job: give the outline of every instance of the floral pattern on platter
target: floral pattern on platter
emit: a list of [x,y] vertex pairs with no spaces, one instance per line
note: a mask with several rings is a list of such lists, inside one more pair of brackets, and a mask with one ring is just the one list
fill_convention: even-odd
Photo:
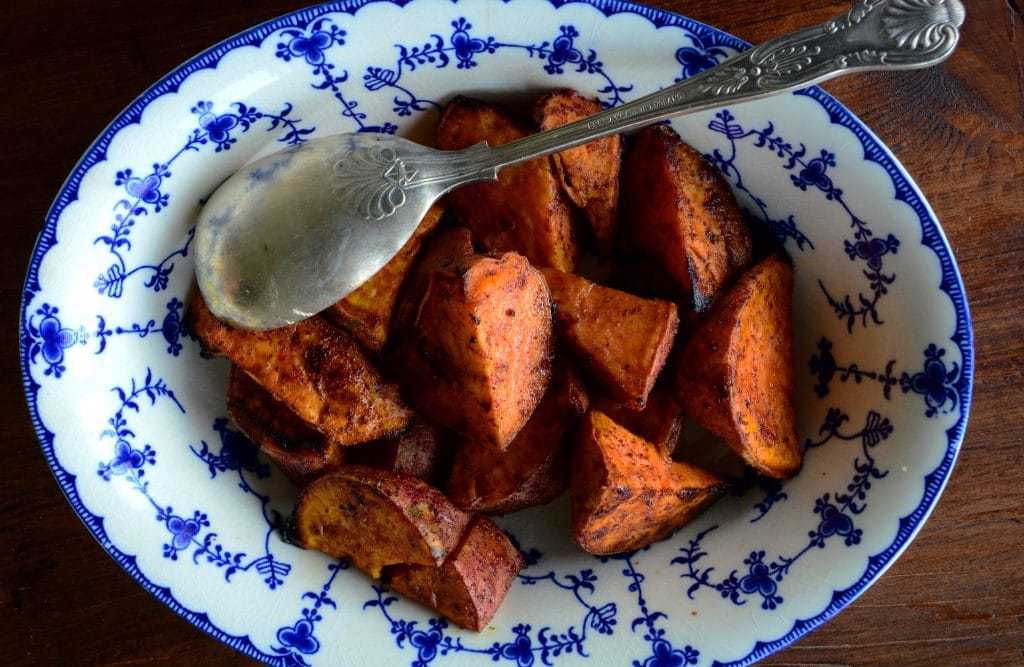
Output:
[[[653,33],[674,35],[663,85],[699,73],[743,46],[737,40],[690,21],[645,8],[603,0],[555,4],[530,34],[488,16],[519,8],[518,0],[479,11],[477,0],[435,7],[430,21],[403,24],[397,38],[359,55],[351,49],[365,30],[360,12],[415,10],[423,1],[322,6],[296,12],[250,32],[247,42],[288,81],[283,92],[216,102],[217,93],[194,87],[189,71],[171,76],[171,87],[143,98],[132,119],[156,98],[174,102],[183,121],[164,128],[183,128],[167,153],[107,150],[122,128],[139,121],[116,122],[98,145],[103,158],[87,157],[51,216],[29,273],[22,315],[21,353],[29,404],[46,453],[66,494],[107,549],[148,588],[151,575],[125,553],[153,555],[174,577],[192,571],[211,575],[225,591],[274,596],[267,609],[295,605],[287,617],[270,619],[271,630],[237,638],[218,629],[216,609],[188,610],[172,585],[156,594],[199,627],[253,657],[273,665],[315,665],[327,659],[339,628],[352,624],[370,628],[376,643],[413,667],[445,663],[447,655],[520,666],[599,661],[607,641],[630,646],[632,667],[709,664],[720,660],[720,647],[689,627],[678,602],[786,618],[799,603],[798,578],[822,550],[837,563],[848,554],[870,558],[865,573],[774,641],[759,642],[735,664],[747,664],[789,643],[837,612],[895,556],[927,514],[955,458],[970,393],[972,347],[965,303],[952,260],[933,219],[905,175],[855,120],[815,88],[793,97],[827,111],[833,127],[849,129],[863,147],[864,160],[884,167],[902,205],[909,205],[920,221],[923,250],[933,251],[944,271],[938,293],[957,309],[957,331],[926,334],[923,364],[866,354],[863,342],[890,328],[908,280],[897,281],[919,244],[899,226],[881,233],[844,177],[861,152],[836,147],[827,133],[807,137],[785,118],[743,108],[722,110],[701,122],[710,142],[704,151],[752,206],[747,215],[785,245],[800,263],[825,250],[838,252],[845,266],[816,276],[817,308],[852,335],[840,341],[819,316],[809,342],[812,401],[836,400],[837,382],[880,392],[889,416],[844,405],[829,407],[819,429],[804,439],[809,465],[816,465],[823,446],[853,445],[839,484],[808,495],[790,484],[751,479],[739,502],[742,528],[764,533],[782,516],[802,527],[798,539],[783,544],[752,538],[738,551],[720,546],[734,526],[711,520],[653,548],[610,558],[555,560],[544,543],[532,548],[515,590],[559,600],[556,620],[537,619],[525,612],[481,638],[426,614],[333,561],[312,568],[280,540],[282,519],[271,494],[279,477],[217,410],[200,420],[166,381],[202,364],[182,322],[193,232],[182,211],[197,203],[177,185],[186,171],[231,160],[259,142],[255,128],[264,128],[279,143],[292,146],[333,128],[318,115],[315,126],[294,117],[296,109],[326,108],[338,129],[395,133],[439,108],[441,97],[431,82],[435,74],[476,77],[500,58],[517,58],[549,87],[584,81],[605,106],[614,106],[651,87],[593,38],[595,6],[611,21],[620,13],[648,19]],[[54,440],[60,419],[42,407],[51,388],[65,401],[99,362],[124,373],[99,441],[104,450],[73,471]],[[38,269],[46,254],[61,247],[54,230],[85,171],[104,173],[106,201],[83,249],[95,300],[78,304]],[[871,492],[892,493],[890,443],[920,424],[935,425],[948,417],[943,462],[924,478],[923,493],[892,539],[870,516],[883,508]],[[115,499],[130,493],[160,540],[145,544],[113,545],[99,517],[81,501],[78,489],[88,483]],[[797,209],[779,204],[779,193],[757,191],[754,163],[784,178],[788,197],[834,208],[850,222],[838,241],[826,241]],[[202,492],[215,486],[239,499],[253,540],[220,537],[235,534]],[[157,407],[191,422],[192,434],[168,447],[147,423]],[[216,68],[238,45],[219,46],[197,62]],[[141,241],[159,226],[175,240],[154,251]],[[165,475],[195,482],[185,496]],[[106,376],[89,380],[89,391],[111,387]],[[886,539],[879,556],[864,549]]]

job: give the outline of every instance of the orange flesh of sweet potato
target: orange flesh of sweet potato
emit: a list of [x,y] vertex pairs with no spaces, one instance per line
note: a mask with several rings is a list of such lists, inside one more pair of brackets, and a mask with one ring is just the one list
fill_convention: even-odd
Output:
[[[455,190],[447,198],[457,219],[472,231],[475,240],[491,251],[516,251],[526,256],[532,264],[570,270],[574,267],[578,251],[573,232],[571,209],[549,156],[503,169],[496,183],[478,183]],[[486,141],[492,148],[526,136],[532,131],[520,125],[498,107],[477,100],[459,96],[449,102],[442,112],[437,131],[437,145],[444,150],[462,149]]]
[[796,433],[792,399],[794,380],[792,356],[792,301],[793,279],[792,266],[779,254],[774,253],[743,275],[695,333],[684,350],[677,377],[678,399],[687,416],[725,441],[752,467],[770,477],[785,478],[794,475],[801,465],[802,455]]
[[574,536],[581,550],[597,555],[607,555],[638,549],[668,536],[690,521],[725,491],[725,479],[690,465],[669,460],[654,446],[617,424],[601,412],[592,409],[584,419],[578,434],[570,482]]
[[345,452],[347,462],[397,472],[415,477],[430,483],[441,481],[444,477],[450,458],[449,448],[441,429],[422,419],[416,419],[406,431],[397,437],[347,448]]
[[437,611],[461,627],[478,632],[490,622],[517,576],[525,565],[525,560],[509,539],[493,521],[483,516],[478,516],[471,523],[464,540],[439,568],[419,565],[397,565],[389,571],[388,587]]
[[684,418],[681,408],[677,404],[671,392],[659,387],[650,394],[646,407],[642,410],[635,410],[602,396],[596,397],[593,402],[595,410],[602,412],[623,427],[652,444],[666,457],[671,457],[675,451],[682,435]]
[[441,270],[458,273],[465,270],[465,266],[475,255],[471,233],[465,226],[442,230],[428,239],[414,266],[408,279],[403,286],[393,324],[393,329],[399,337],[405,335],[413,325],[419,306],[428,286],[430,275],[436,270]]
[[374,578],[379,578],[383,567],[394,564],[407,563],[435,566],[440,565],[460,542],[471,517],[454,506],[439,490],[416,478],[398,473],[361,466],[347,465],[316,478],[300,493],[291,522],[291,537],[302,547],[321,551],[334,557],[348,557],[354,566]]
[[328,437],[342,445],[356,444],[394,435],[406,428],[413,413],[402,400],[397,387],[386,383],[349,335],[318,317],[310,318],[289,326],[271,330],[255,332],[236,329],[215,319],[198,293],[190,303],[188,316],[192,329],[210,353],[226,356],[302,419]]
[[562,493],[567,483],[569,443],[566,437],[577,419],[586,409],[588,399],[576,372],[566,362],[556,362],[548,390],[530,419],[504,451],[485,443],[467,440],[461,444],[449,477],[447,492],[452,501],[462,509],[479,511],[491,514],[503,514],[529,507],[548,503]]
[[626,216],[632,239],[672,274],[686,293],[692,295],[692,307],[699,312],[706,310],[720,293],[751,261],[752,241],[732,192],[720,171],[679,138],[675,131],[663,124],[641,130],[634,148],[626,155],[623,171],[621,212]]
[[444,213],[441,207],[433,206],[428,211],[417,229],[395,257],[366,282],[346,297],[324,311],[323,315],[345,329],[368,351],[379,352],[387,343],[394,313],[402,284],[410,270],[425,238],[438,226]]
[[[426,416],[466,437],[504,449],[526,423],[545,392],[550,375],[550,362],[553,344],[550,294],[542,276],[520,254],[507,253],[499,257],[478,257],[472,260],[463,275],[434,271],[418,313],[415,327],[421,353],[435,369],[434,378],[441,381],[441,386],[428,389],[418,384],[418,379],[405,374],[410,393],[422,399],[417,403]],[[437,400],[447,405],[445,410],[431,410]],[[435,392],[455,393],[455,397],[429,396]]]
[[[619,186],[619,175],[622,159],[622,139],[620,135],[613,135],[596,141],[555,154],[553,158],[561,181],[568,196],[586,215],[600,251],[605,254],[610,251],[614,240]],[[535,108],[535,118],[542,131],[553,129],[598,113],[601,109],[600,104],[582,96],[574,90],[561,90],[549,93],[540,99]]]
[[678,308],[674,303],[662,300],[646,299],[598,285],[576,275],[549,269],[542,269],[556,307],[555,316],[559,334],[582,364],[616,400],[633,409],[642,409],[671,349],[679,325]]
[[343,448],[311,427],[246,374],[236,367],[232,366],[227,395],[227,412],[241,431],[295,484],[301,485],[322,471],[337,467],[344,459]]

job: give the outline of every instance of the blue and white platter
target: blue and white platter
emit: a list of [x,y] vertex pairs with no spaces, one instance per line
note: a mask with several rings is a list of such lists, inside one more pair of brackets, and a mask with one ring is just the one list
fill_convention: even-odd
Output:
[[226,176],[254,158],[313,137],[341,131],[395,132],[429,140],[439,107],[458,92],[500,101],[530,101],[551,88],[572,87],[609,105],[620,104],[702,70],[746,46],[729,35],[680,16],[614,0],[411,1],[337,2],[301,10],[251,29],[191,59],[145,92],[103,132],[74,169],[49,213],[28,269],[21,313],[21,355],[27,399],[44,454],[72,507],[111,556],[146,589],[191,623],[250,657],[274,665],[698,665],[749,664],[786,646],[834,616],[884,573],[921,528],[951,474],[968,416],[974,349],[967,302],[951,251],[928,204],[898,161],[858,119],[817,87],[779,98],[678,119],[674,128],[723,170],[747,212],[784,243],[796,266],[795,314],[798,427],[807,454],[803,472],[785,484],[757,484],[720,502],[676,536],[635,553],[601,559],[579,553],[572,542],[566,500],[500,519],[530,560],[488,629],[469,633],[386,591],[344,564],[282,543],[279,532],[296,490],[253,450],[225,416],[226,362],[205,360],[181,326],[184,306],[193,289],[193,220],[203,200]]

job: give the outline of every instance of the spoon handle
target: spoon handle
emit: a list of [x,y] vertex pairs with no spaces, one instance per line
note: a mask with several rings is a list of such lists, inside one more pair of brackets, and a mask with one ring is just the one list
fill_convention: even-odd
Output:
[[682,114],[750,101],[795,90],[847,73],[870,70],[924,68],[940,63],[955,49],[966,11],[960,0],[859,0],[852,9],[835,19],[775,38],[726,60],[715,67],[652,94],[570,124],[484,151],[469,151],[479,163],[469,170],[489,176],[500,168],[577,146],[609,135],[633,130]]

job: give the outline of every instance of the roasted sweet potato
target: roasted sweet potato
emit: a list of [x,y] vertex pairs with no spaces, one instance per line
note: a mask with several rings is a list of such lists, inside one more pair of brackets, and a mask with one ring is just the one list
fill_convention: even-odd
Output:
[[[619,186],[619,175],[622,159],[622,138],[617,134],[555,154],[553,158],[563,187],[568,196],[586,215],[600,252],[607,254],[611,249],[615,234]],[[546,131],[587,117],[602,110],[597,102],[584,97],[574,90],[558,90],[543,96],[535,106],[534,116],[541,130]]]
[[445,211],[439,206],[433,206],[427,213],[417,229],[395,257],[382,268],[369,280],[343,299],[323,312],[326,317],[346,329],[369,352],[378,352],[386,345],[390,333],[393,316],[403,282],[409,272],[425,238],[437,227]]
[[725,479],[706,471],[668,459],[653,445],[633,434],[601,412],[591,409],[584,419],[578,432],[570,481],[574,536],[581,550],[598,555],[607,555],[638,549],[664,538],[679,529],[725,492]]
[[471,517],[457,508],[437,489],[418,479],[404,474],[361,466],[346,465],[317,477],[301,493],[290,522],[289,537],[303,548],[318,550],[335,557],[347,557],[354,566],[374,578],[379,578],[384,566],[403,563],[440,566],[461,541]]
[[633,409],[642,409],[671,349],[679,322],[677,305],[667,301],[646,299],[598,285],[576,275],[550,269],[542,269],[556,307],[557,332],[585,369],[617,400]]
[[642,130],[624,160],[620,209],[633,241],[655,259],[677,280],[683,291],[691,297],[694,310],[701,312],[707,310],[715,299],[751,262],[752,244],[751,237],[732,192],[720,171],[687,144],[669,126],[657,125]]
[[566,436],[571,432],[577,420],[587,409],[588,397],[577,374],[567,362],[557,362],[547,392],[530,419],[504,451],[487,443],[471,440],[464,440],[457,452],[447,486],[448,495],[459,508],[494,514],[502,514],[550,502],[565,490],[568,479],[568,461],[571,444]]
[[481,631],[494,616],[516,577],[525,565],[525,560],[509,539],[491,519],[479,515],[471,523],[462,542],[440,567],[416,565],[398,565],[389,570],[387,584],[390,589],[432,608],[462,627],[474,631]]
[[683,353],[677,376],[678,400],[687,416],[725,441],[752,467],[770,477],[785,478],[795,474],[801,465],[802,453],[796,434],[793,406],[794,374],[792,354],[792,306],[793,274],[791,264],[780,254],[772,254],[745,274],[714,309],[689,341]]
[[419,351],[433,370],[425,378],[402,372],[402,381],[411,399],[425,416],[467,438],[505,448],[527,421],[544,394],[549,378],[553,342],[550,294],[542,276],[519,254],[507,253],[499,257],[476,257],[461,276],[452,272],[434,271],[418,313],[415,328]]
[[316,316],[289,326],[271,330],[255,332],[236,329],[216,319],[207,308],[200,295],[196,294],[189,306],[189,325],[209,353],[226,356],[302,419],[328,437],[342,445],[356,444],[394,435],[405,429],[412,417],[412,412],[401,399],[397,386],[386,384],[349,335]]
[[420,304],[429,284],[430,275],[437,269],[455,273],[461,273],[475,255],[471,233],[466,227],[456,227],[449,229],[440,230],[427,241],[402,289],[392,327],[398,336],[405,335],[413,325]]
[[[497,183],[478,183],[453,191],[448,198],[453,213],[460,222],[471,230],[475,240],[490,251],[516,251],[526,256],[532,264],[570,270],[574,267],[578,250],[574,234],[571,209],[550,157],[542,157],[501,171]],[[442,112],[437,131],[437,145],[444,150],[463,149],[486,141],[492,148],[526,136],[533,130],[515,121],[500,108],[481,101],[459,96],[450,101]]]
[[658,387],[651,393],[644,409],[636,410],[602,396],[596,396],[593,400],[594,409],[604,413],[614,421],[653,445],[666,457],[671,457],[675,451],[682,435],[684,418],[681,408],[677,404],[671,391]]
[[344,460],[343,447],[314,429],[237,367],[232,366],[227,395],[227,412],[241,431],[294,483],[301,486],[314,476],[326,470],[339,466]]
[[418,417],[404,433],[396,437],[347,448],[344,452],[348,463],[362,465],[401,473],[421,479],[432,484],[441,483],[446,478],[452,455],[452,446],[441,429]]

